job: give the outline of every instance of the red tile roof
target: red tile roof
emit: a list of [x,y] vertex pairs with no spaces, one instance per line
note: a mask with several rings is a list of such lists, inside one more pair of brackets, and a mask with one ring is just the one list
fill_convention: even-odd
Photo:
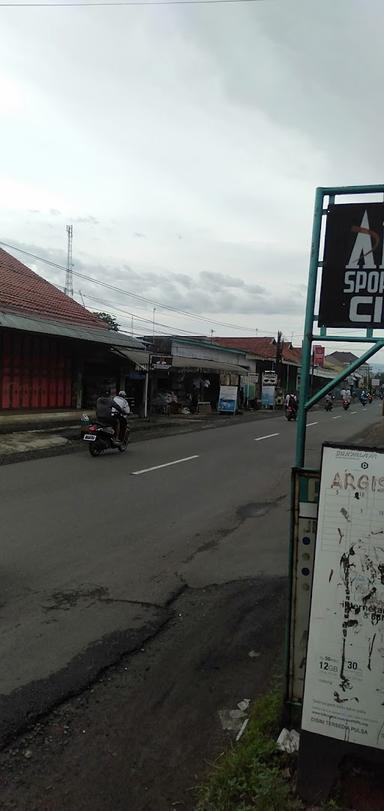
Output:
[[261,357],[268,359],[274,359],[276,355],[276,342],[274,338],[266,337],[219,337],[215,336],[215,343],[228,348],[237,349],[258,355]]
[[[215,337],[215,343],[229,348],[238,349],[254,354],[266,360],[276,360],[276,340],[272,337],[230,337]],[[301,349],[293,346],[287,342],[283,344],[283,361],[297,365],[301,365]]]
[[357,360],[357,356],[351,352],[345,351],[335,351],[326,357],[333,362],[339,363],[344,365],[349,364],[356,360]]
[[23,315],[33,315],[51,320],[57,320],[80,324],[93,328],[106,329],[106,324],[82,306],[30,269],[0,247],[0,310],[13,312]]

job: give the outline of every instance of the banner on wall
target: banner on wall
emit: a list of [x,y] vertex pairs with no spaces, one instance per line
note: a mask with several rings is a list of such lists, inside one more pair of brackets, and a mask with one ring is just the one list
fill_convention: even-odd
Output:
[[234,413],[236,412],[237,404],[237,396],[238,390],[237,386],[220,386],[220,390],[218,406],[218,412]]

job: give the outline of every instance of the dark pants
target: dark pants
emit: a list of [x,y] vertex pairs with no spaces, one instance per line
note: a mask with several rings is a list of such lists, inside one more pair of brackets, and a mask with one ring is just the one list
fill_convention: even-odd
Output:
[[123,441],[125,433],[127,422],[126,418],[122,415],[117,415],[116,414],[115,419],[117,438],[121,441]]

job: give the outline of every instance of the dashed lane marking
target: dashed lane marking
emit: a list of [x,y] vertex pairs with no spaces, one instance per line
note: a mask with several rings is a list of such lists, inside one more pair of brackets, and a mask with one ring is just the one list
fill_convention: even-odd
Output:
[[188,457],[187,457],[176,460],[166,463],[158,465],[148,468],[132,472],[131,476],[132,475],[140,475],[160,469],[170,466],[176,465],[185,462],[193,460],[199,458],[199,455],[193,455]]
[[255,441],[260,441],[274,437],[279,436],[279,433],[273,433],[271,434],[262,436],[255,438],[254,442]]

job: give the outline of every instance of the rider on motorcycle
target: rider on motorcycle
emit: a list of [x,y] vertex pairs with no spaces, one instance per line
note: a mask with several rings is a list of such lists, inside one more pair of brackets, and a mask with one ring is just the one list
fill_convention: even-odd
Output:
[[130,412],[130,409],[125,391],[121,390],[118,395],[115,396],[112,401],[112,407],[111,412],[112,418],[116,420],[117,426],[117,438],[121,441],[123,440],[128,416]]
[[112,397],[109,390],[103,390],[96,403],[96,418],[101,425],[109,425],[113,427],[115,434],[116,440],[122,441],[127,423],[127,417],[130,412],[129,405],[126,398],[126,393],[120,390],[119,394]]
[[286,411],[291,410],[294,416],[295,415],[296,415],[298,407],[297,396],[293,393],[291,393],[286,395],[285,402],[285,409]]

